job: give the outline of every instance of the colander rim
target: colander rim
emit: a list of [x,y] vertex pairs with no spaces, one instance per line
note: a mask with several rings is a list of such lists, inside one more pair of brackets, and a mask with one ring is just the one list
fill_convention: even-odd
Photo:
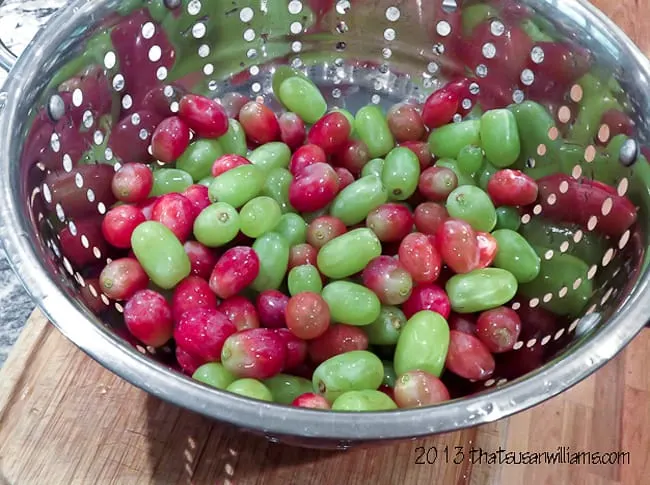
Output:
[[[35,78],[34,74],[60,43],[70,37],[75,27],[91,15],[101,16],[115,0],[88,1],[76,0],[59,11],[29,45],[14,67],[1,91],[10,93],[0,117],[0,192],[2,199],[0,210],[0,240],[10,264],[33,299],[60,332],[99,364],[136,387],[175,405],[236,426],[256,430],[271,436],[296,436],[306,439],[337,440],[341,443],[412,438],[453,431],[494,421],[517,413],[539,404],[579,383],[617,354],[642,330],[650,311],[648,268],[640,276],[634,292],[607,324],[596,330],[591,338],[578,344],[579,349],[560,360],[554,360],[527,376],[475,396],[452,401],[428,408],[367,413],[323,412],[254,401],[208,387],[152,361],[108,331],[97,318],[57,287],[29,238],[29,220],[20,217],[21,192],[16,161],[12,164],[12,151],[19,153],[21,140],[14,140],[16,116],[21,106],[20,96]],[[650,63],[633,42],[606,16],[585,0],[561,1],[562,7],[574,9],[599,29],[615,37],[640,70],[650,79]],[[554,0],[532,0],[537,4],[556,4]]]

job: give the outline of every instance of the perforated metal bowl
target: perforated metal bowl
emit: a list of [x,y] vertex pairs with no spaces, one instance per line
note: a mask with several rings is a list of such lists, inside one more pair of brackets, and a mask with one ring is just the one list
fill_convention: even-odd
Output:
[[[361,442],[409,438],[450,431],[500,419],[537,404],[579,382],[614,356],[642,329],[650,313],[647,266],[649,178],[647,160],[639,155],[639,146],[646,142],[650,107],[650,64],[627,37],[598,11],[584,1],[486,2],[501,13],[486,17],[489,39],[481,46],[482,58],[474,65],[462,66],[449,42],[464,27],[453,19],[471,8],[471,2],[401,0],[358,1],[284,0],[271,1],[182,0],[150,1],[80,0],[71,3],[50,22],[16,63],[0,49],[0,62],[12,71],[0,95],[0,210],[3,244],[15,271],[52,322],[72,341],[108,369],[151,394],[207,416],[266,435],[270,439],[303,445],[346,448]],[[618,102],[636,123],[636,135],[606,155],[596,143],[608,143],[613,126],[596,126],[595,137],[571,140],[581,160],[566,171],[575,177],[592,177],[594,160],[616,166],[613,186],[638,206],[638,223],[620,237],[605,240],[601,260],[593,262],[585,278],[593,285],[590,300],[581,313],[558,321],[551,331],[517,343],[515,359],[537,352],[539,365],[516,374],[498,371],[490,380],[456,392],[468,394],[432,408],[365,414],[329,413],[262,403],[211,389],[182,375],[173,366],[173,349],[145,349],[128,336],[120,322],[121,305],[100,294],[95,278],[112,253],[96,228],[111,203],[110,178],[127,146],[110,140],[119,122],[141,125],[132,143],[148,142],[153,128],[147,119],[133,112],[147,90],[158,85],[170,110],[177,110],[177,85],[220,99],[231,91],[255,97],[279,110],[272,92],[271,76],[276,66],[286,64],[305,70],[321,88],[330,105],[354,110],[370,102],[386,107],[405,100],[421,103],[450,73],[467,72],[477,79],[473,92],[489,92],[496,75],[512,67],[498,55],[505,29],[501,16],[516,18],[538,41],[528,46],[520,74],[507,93],[507,103],[553,94],[557,130],[550,130],[548,143],[565,134],[569,139],[590,87],[579,83],[567,85],[548,79],[544,40],[551,38],[571,46],[571,59],[588,59],[592,77],[612,87]],[[611,209],[604,205],[585,228],[570,235],[543,257],[549,259],[565,252],[598,226],[598,218]],[[142,52],[121,66],[107,33],[118,28],[123,43],[138,41]],[[559,301],[583,282],[572,281],[555,294],[531,295],[514,303],[532,308]],[[529,170],[546,166],[546,143],[539,143],[538,156],[527,160]],[[524,224],[543,216],[542,204],[521,217]],[[172,50],[165,47],[164,35],[184,44]],[[96,96],[100,85],[107,86],[106,96]],[[462,107],[471,108],[471,98]]]

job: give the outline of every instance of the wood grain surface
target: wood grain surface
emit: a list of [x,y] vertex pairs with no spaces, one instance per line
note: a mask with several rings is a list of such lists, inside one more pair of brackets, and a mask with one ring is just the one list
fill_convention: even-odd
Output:
[[[650,330],[645,330],[624,353],[582,384],[536,408],[490,425],[422,440],[341,452],[305,450],[268,442],[263,438],[243,433],[155,399],[108,372],[67,341],[40,313],[33,315],[7,363],[0,372],[0,485],[200,484],[277,485],[312,483],[358,485],[366,484],[529,485],[642,485],[650,472]],[[562,464],[516,465],[491,462],[500,448],[509,452],[555,452],[559,446],[592,453],[629,452],[612,465]]]
[[[395,484],[488,485],[644,485],[650,475],[650,332],[645,329],[622,354],[581,384],[538,407],[503,421],[461,432],[387,446],[339,452],[304,450],[269,443],[262,438],[245,434],[155,399],[105,370],[72,345],[36,311],[0,373],[0,485],[207,484],[267,485],[306,484],[391,485]],[[499,448],[512,452],[556,451],[558,447],[593,453],[623,452],[617,464],[553,464],[525,465],[489,463]],[[596,0],[596,4],[631,36],[646,54],[650,54],[650,40],[645,20],[650,18],[650,0]],[[416,464],[423,451],[433,461],[434,449],[439,452],[435,464]],[[453,463],[459,449],[464,454],[458,465]],[[444,448],[449,447],[449,461],[445,457]]]

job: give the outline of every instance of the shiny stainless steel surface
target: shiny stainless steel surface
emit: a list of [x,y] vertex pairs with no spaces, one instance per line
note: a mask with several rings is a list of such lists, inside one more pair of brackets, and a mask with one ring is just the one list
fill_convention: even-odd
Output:
[[[21,165],[24,142],[33,108],[46,103],[51,92],[43,92],[55,72],[76,54],[65,46],[81,44],[88,36],[88,27],[108,17],[120,3],[114,0],[84,1],[75,1],[53,20],[19,60],[2,90],[6,99],[0,106],[0,214],[2,241],[12,265],[45,313],[69,339],[111,371],[158,397],[203,414],[286,441],[306,445],[346,448],[357,442],[407,438],[454,430],[496,420],[537,404],[575,384],[608,361],[643,328],[650,310],[646,253],[648,242],[647,222],[649,208],[647,186],[638,191],[641,225],[611,261],[598,268],[605,283],[593,297],[594,305],[582,319],[576,319],[553,340],[557,342],[562,334],[573,335],[542,367],[514,381],[486,389],[483,393],[429,408],[370,414],[328,413],[285,407],[252,401],[202,386],[138,351],[110,330],[110,317],[105,325],[79,299],[81,268],[73,268],[60,257],[46,218],[66,215],[43,210],[43,168]],[[432,24],[420,2],[402,2],[400,22],[394,25],[400,36],[389,53],[382,46],[394,39],[388,7],[397,2],[379,1],[369,10],[348,9],[348,2],[336,3],[347,20],[338,22],[335,29],[346,34],[346,45],[334,41],[336,33],[304,44],[290,43],[281,32],[267,37],[261,46],[262,58],[259,62],[241,36],[229,37],[228,41],[213,47],[233,56],[205,71],[205,62],[197,63],[201,87],[218,97],[231,88],[261,95],[271,103],[268,71],[285,55],[300,52],[304,60],[327,51],[326,60],[316,60],[311,71],[319,85],[352,108],[368,101],[391,102],[407,98],[421,99],[438,83],[436,77],[428,74],[421,80],[414,75],[439,57],[419,35]],[[630,98],[638,126],[646,127],[650,116],[650,63],[617,27],[585,1],[532,0],[522,3],[535,9],[559,35],[580,39],[592,52],[606,72],[613,71]],[[257,73],[238,87],[221,81],[234,75],[240,62]],[[381,67],[358,65],[353,62],[364,53]],[[264,19],[266,2],[251,2],[257,16]],[[236,12],[243,22],[237,28],[245,32],[242,4]],[[218,10],[207,22],[220,19]],[[214,82],[206,82],[217,68]],[[409,28],[399,30],[402,21]],[[95,202],[94,192],[87,202]],[[641,130],[643,142],[647,131]]]

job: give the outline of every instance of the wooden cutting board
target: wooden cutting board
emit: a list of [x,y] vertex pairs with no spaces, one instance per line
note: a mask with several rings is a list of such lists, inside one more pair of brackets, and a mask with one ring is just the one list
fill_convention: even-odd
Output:
[[[559,485],[642,485],[650,472],[650,330],[644,330],[623,353],[586,381],[540,406],[506,420],[481,427],[422,440],[342,452],[304,450],[268,442],[264,439],[237,431],[153,398],[102,368],[63,337],[38,311],[34,313],[0,374],[0,485],[207,484],[278,485],[314,483],[340,485],[384,484]],[[568,452],[625,452],[614,465],[539,464],[535,465],[499,464],[497,453],[500,448],[508,452],[553,452],[564,446]]]

